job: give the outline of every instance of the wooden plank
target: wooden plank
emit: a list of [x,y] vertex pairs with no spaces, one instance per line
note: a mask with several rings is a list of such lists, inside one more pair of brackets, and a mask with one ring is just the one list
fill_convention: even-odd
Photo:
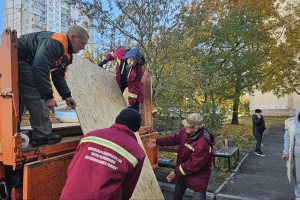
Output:
[[[122,109],[126,108],[127,106],[113,74],[82,58],[80,56],[74,55],[73,60],[73,64],[70,65],[67,75],[67,82],[73,97],[77,105],[76,112],[80,122],[83,133],[84,134],[97,129],[106,128],[110,127],[114,122],[116,117]],[[164,199],[156,178],[148,158],[146,157],[140,178],[131,199]],[[136,133],[136,136],[140,145],[144,149],[142,142],[138,133]]]
[[[80,127],[80,124],[78,123],[60,123],[56,124],[52,124],[52,130],[64,128],[75,127]],[[33,129],[32,130],[31,126],[22,126],[20,127],[21,131],[32,131]]]

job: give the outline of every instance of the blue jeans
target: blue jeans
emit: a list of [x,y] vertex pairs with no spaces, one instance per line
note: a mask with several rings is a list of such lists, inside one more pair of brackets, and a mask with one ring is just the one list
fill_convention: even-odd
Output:
[[296,198],[300,198],[300,157],[294,156],[293,155],[294,161],[294,168],[293,172],[295,184],[295,196]]
[[255,151],[261,151],[261,146],[262,138],[262,134],[261,133],[257,131],[253,131],[253,133],[256,139],[256,147]]
[[[178,183],[180,182],[174,181],[176,182],[175,189],[173,196],[173,200],[182,200],[184,196],[185,192],[187,188],[183,183]],[[206,200],[206,192],[202,193],[198,192],[194,192],[194,199],[197,200]]]

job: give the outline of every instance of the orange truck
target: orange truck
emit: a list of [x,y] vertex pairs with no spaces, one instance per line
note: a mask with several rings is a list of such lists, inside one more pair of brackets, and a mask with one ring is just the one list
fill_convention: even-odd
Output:
[[[13,30],[7,29],[1,34],[0,57],[0,85],[1,89],[0,102],[0,199],[58,199],[65,184],[67,176],[67,170],[79,142],[83,135],[79,124],[74,125],[61,123],[59,124],[53,124],[53,133],[62,135],[62,141],[53,145],[45,145],[32,148],[33,147],[22,148],[22,138],[20,133],[22,129],[19,118],[18,69],[17,42],[17,32]],[[146,71],[143,79],[145,90],[145,102],[141,109],[141,114],[143,119],[143,123],[139,133],[144,144],[151,138],[155,139],[158,137],[158,133],[153,132],[152,112],[151,103],[151,72]],[[158,155],[157,148],[147,149],[146,147],[146,152],[153,168],[157,167],[158,163]],[[30,137],[30,130],[25,133]]]

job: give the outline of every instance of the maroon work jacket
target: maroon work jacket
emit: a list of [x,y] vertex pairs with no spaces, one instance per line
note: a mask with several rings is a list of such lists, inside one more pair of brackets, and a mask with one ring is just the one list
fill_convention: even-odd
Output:
[[[129,105],[133,105],[137,101],[141,104],[143,104],[144,100],[144,87],[142,83],[143,71],[143,65],[138,65],[140,66],[133,67],[127,80],[129,94],[136,95],[137,95],[137,98],[133,98],[129,95],[128,99]],[[121,84],[121,75],[122,67],[124,67],[125,58],[126,54],[125,53],[126,49],[115,49],[114,51],[106,55],[106,60],[108,61],[115,60],[116,58],[117,62],[116,75],[116,79],[119,85],[120,88]]]
[[123,125],[115,124],[111,126],[111,128],[96,130],[85,135],[81,140],[78,146],[72,161],[67,171],[68,177],[60,198],[63,199],[88,199],[119,200],[130,199],[134,190],[140,175],[145,157],[145,153],[138,143],[134,133],[127,127]]
[[185,128],[182,128],[180,131],[172,135],[162,138],[158,138],[155,143],[160,146],[170,146],[179,145],[176,167],[174,171],[176,175],[175,179],[179,182],[183,182],[186,187],[191,189],[197,192],[204,192],[206,191],[211,174],[213,158],[213,153],[212,146],[215,144],[211,142],[209,137],[204,136],[204,129],[198,135],[189,138]]

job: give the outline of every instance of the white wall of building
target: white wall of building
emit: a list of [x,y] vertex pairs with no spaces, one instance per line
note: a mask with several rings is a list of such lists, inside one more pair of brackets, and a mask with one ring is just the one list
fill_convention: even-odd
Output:
[[268,116],[294,116],[297,108],[300,104],[300,95],[299,95],[295,93],[287,95],[284,96],[279,98],[271,93],[266,93],[262,94],[262,92],[255,90],[253,94],[250,94],[250,113],[254,113],[254,110],[258,108],[262,110],[263,111],[263,115]]

